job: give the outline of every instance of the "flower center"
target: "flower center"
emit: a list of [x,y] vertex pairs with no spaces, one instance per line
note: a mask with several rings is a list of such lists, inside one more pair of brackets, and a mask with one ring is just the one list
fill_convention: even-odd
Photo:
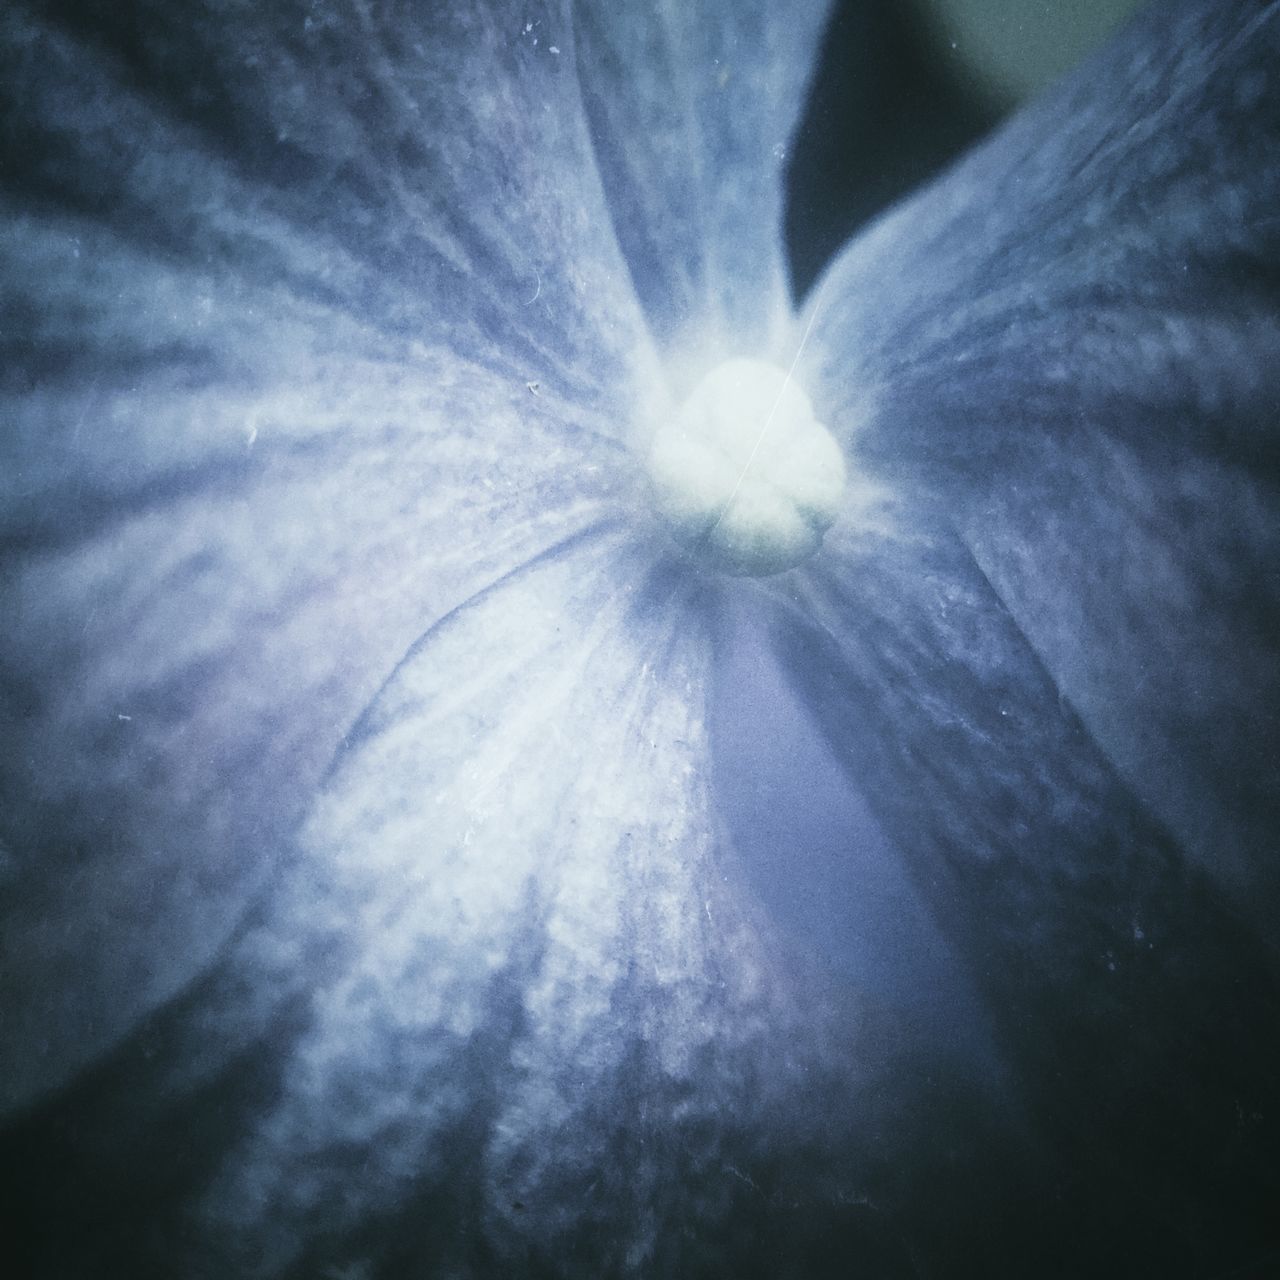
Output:
[[761,360],[734,359],[717,366],[703,379],[673,417],[656,432],[646,463],[656,506],[676,541],[707,564],[732,575],[762,576],[780,572],[804,561],[820,547],[823,535],[836,517],[846,478],[842,453],[830,431],[815,418],[810,399],[783,370]]

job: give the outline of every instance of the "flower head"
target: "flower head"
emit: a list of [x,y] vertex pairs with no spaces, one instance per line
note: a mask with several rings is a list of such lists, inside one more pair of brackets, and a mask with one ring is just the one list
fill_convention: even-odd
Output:
[[1277,400],[1275,8],[1187,2],[1141,19],[1084,70],[850,245],[793,315],[781,244],[783,167],[825,18],[825,6],[396,5],[139,6],[137,21],[15,8],[1,23],[8,95],[25,114],[1,277],[22,322],[6,390],[4,635],[5,1079],[9,1167],[38,1166],[25,1200],[47,1217],[85,1177],[140,1237],[93,1231],[71,1245],[26,1228],[33,1269],[113,1259],[207,1275],[762,1274],[1038,1274],[1139,1250],[1165,1273],[1273,1245],[1275,964],[1258,935],[1275,900],[1274,485],[1266,465]]

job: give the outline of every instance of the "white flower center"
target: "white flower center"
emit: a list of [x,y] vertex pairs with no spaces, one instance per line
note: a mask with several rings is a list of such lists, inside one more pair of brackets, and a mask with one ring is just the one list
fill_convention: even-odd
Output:
[[729,574],[756,576],[778,573],[800,563],[816,551],[837,514],[846,479],[842,453],[830,431],[815,418],[810,399],[783,370],[761,360],[734,359],[717,366],[701,381],[675,415],[656,432],[646,465],[656,506],[677,541],[703,561]]

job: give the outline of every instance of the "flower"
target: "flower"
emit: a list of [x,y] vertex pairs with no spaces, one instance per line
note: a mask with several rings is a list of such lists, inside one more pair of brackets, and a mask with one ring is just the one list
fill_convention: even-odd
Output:
[[[140,8],[137,19],[13,8],[3,20],[6,95],[23,106],[2,271],[15,334],[6,387],[4,743],[6,1165],[30,1271],[164,1270],[194,1275],[395,1274],[1013,1274],[1093,1271],[1133,1252],[1159,1274],[1205,1274],[1274,1247],[1275,964],[1262,939],[1275,899],[1274,425],[1277,10],[1187,2],[1144,18],[1077,76],[847,248],[796,319],[789,310],[780,239],[782,166],[824,17],[823,7],[347,6]],[[813,556],[778,576],[738,579],[690,561],[654,512],[646,449],[724,362],[747,358],[794,378],[843,449],[846,501]]]

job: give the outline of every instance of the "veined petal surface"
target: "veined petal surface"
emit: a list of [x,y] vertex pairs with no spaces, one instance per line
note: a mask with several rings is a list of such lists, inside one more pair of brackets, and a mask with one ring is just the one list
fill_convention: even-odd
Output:
[[4,597],[2,758],[5,942],[0,1106],[10,1108],[62,1081],[202,968],[273,866],[341,738],[401,655],[437,618],[497,577],[610,509],[636,503],[622,441],[657,367],[627,269],[615,246],[579,101],[571,41],[558,56],[532,47],[505,7],[352,5],[8,7],[0,20],[6,220],[0,242],[6,325],[0,504]]
[[[1265,948],[1223,903],[1210,880],[1134,796],[1051,678],[1027,637],[953,529],[904,513],[834,539],[828,565],[796,590],[797,609],[775,628],[782,662],[906,868],[993,1020],[1007,1075],[1008,1098],[1031,1111],[1046,1190],[1035,1212],[1077,1214],[1117,1250],[1164,1257],[1166,1267],[1212,1266],[1222,1224],[1246,1247],[1265,1248],[1266,1207],[1280,1190],[1269,1163],[1280,1133],[1267,1101],[1280,1083],[1280,995]],[[1138,1200],[1155,1205],[1163,1225],[1157,1244]]]
[[709,360],[773,354],[790,338],[791,314],[782,238],[784,169],[830,6],[822,0],[780,6],[761,0],[721,6],[690,6],[671,0],[645,5],[602,5],[585,0],[575,4],[583,100],[619,243],[672,374],[682,382],[698,380]]
[[1280,181],[1275,64],[1280,54],[1280,9],[1273,2],[1223,6],[1191,2],[1151,6],[1112,44],[923,194],[891,213],[840,257],[815,297],[812,336],[802,367],[816,399],[867,469],[896,484],[904,501],[951,522],[1102,750],[1191,855],[1265,928],[1280,898],[1275,848],[1280,790],[1280,672],[1275,643],[1280,606],[1275,404],[1280,396],[1280,321],[1275,308]]
[[[704,589],[625,530],[604,527],[556,548],[445,618],[405,657],[352,734],[298,836],[299,873],[275,896],[269,917],[243,949],[249,985],[262,980],[264,951],[292,952],[300,934],[332,934],[333,948],[311,973],[305,1025],[283,1052],[278,1084],[203,1197],[203,1247],[229,1251],[221,1273],[280,1275],[334,1261],[387,1267],[386,1244],[367,1235],[368,1222],[404,1219],[397,1230],[417,1242],[416,1266],[514,1266],[533,1255],[552,1265],[586,1246],[604,1271],[650,1271],[692,1254],[669,1234],[676,1221],[705,1249],[751,1189],[758,1151],[775,1138],[779,1112],[817,1084],[832,1033],[856,1042],[857,1014],[846,1006],[842,1020],[777,964],[768,937],[731,875],[708,785],[703,694],[709,651],[696,598]],[[830,1195],[830,1159],[788,1187],[792,1196]],[[467,1214],[450,1213],[452,1183],[475,1187]],[[672,1160],[695,1180],[670,1180]]]

